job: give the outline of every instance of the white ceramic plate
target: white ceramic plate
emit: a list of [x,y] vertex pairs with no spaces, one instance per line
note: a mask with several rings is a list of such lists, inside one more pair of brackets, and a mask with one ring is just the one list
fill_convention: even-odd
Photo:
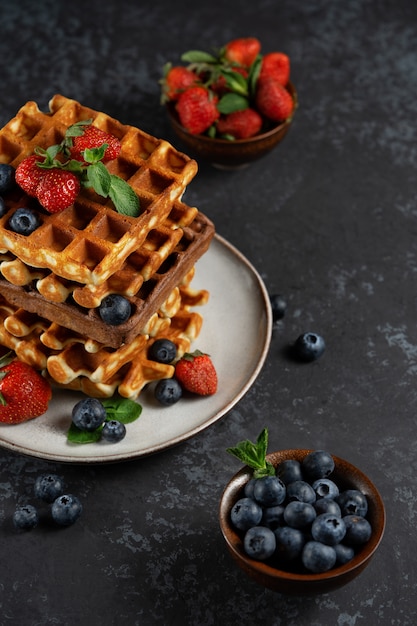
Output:
[[121,461],[152,454],[177,444],[195,435],[225,415],[246,393],[257,377],[264,363],[269,347],[272,329],[272,315],[267,291],[258,273],[246,258],[236,248],[216,234],[207,253],[198,261],[192,287],[209,289],[210,300],[201,310],[204,320],[203,327],[198,339],[193,347],[210,354],[217,370],[219,383],[217,394],[212,396],[183,398],[176,404],[170,407],[163,407],[155,401],[150,389],[142,391],[139,401],[143,408],[140,418],[127,426],[127,434],[124,440],[115,444],[100,442],[92,444],[72,444],[67,441],[66,434],[71,421],[71,411],[75,403],[84,396],[75,392],[55,390],[46,415],[15,426],[0,425],[0,446],[27,455],[60,462],[81,463],[97,463]]

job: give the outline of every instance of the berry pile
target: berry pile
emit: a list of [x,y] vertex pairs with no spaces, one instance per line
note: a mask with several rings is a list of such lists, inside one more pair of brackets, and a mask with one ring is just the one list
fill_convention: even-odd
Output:
[[[243,549],[248,556],[282,570],[301,573],[322,573],[350,561],[372,536],[372,527],[367,518],[368,504],[366,496],[357,489],[343,489],[330,478],[334,469],[334,458],[326,451],[318,450],[310,453],[301,461],[290,459],[283,461],[275,468],[267,463],[255,469],[254,476],[245,486],[243,492],[230,511],[231,522],[242,538]],[[266,448],[267,435],[264,429],[255,445],[247,441],[227,450],[242,460],[245,455],[260,461]]]
[[[83,508],[81,503],[78,497],[69,493],[65,493],[65,485],[61,476],[54,474],[45,474],[37,477],[34,484],[33,494],[36,499],[50,505],[50,515],[52,519],[57,525],[66,527],[75,523],[81,515]],[[19,530],[30,530],[36,527],[39,523],[40,517],[39,512],[37,507],[31,504],[24,504],[16,507],[12,518],[14,527]]]
[[180,57],[186,66],[166,64],[161,82],[162,88],[161,103],[173,102],[181,124],[188,132],[195,135],[202,134],[223,139],[236,140],[248,138],[266,131],[292,117],[295,107],[295,101],[288,88],[290,77],[290,59],[284,52],[272,52],[261,55],[261,42],[253,37],[235,39],[229,42],[216,54],[210,54],[203,51],[193,50],[185,53]]
[[107,443],[117,443],[123,440],[126,435],[126,425],[138,419],[142,411],[142,407],[135,401],[125,398],[120,398],[115,396],[112,398],[100,400],[96,398],[87,397],[77,402],[72,409],[71,422],[67,437],[70,442],[79,444],[94,443],[100,441]]

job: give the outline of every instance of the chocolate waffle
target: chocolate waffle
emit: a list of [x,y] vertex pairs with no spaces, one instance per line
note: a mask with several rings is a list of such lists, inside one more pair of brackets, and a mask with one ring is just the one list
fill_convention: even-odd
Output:
[[190,305],[205,304],[208,293],[192,290],[189,284],[195,270],[191,270],[179,286],[174,289],[163,305],[148,321],[141,331],[129,344],[125,344],[116,350],[32,313],[15,306],[0,295],[0,343],[15,352],[19,358],[44,374],[54,385],[83,392],[93,397],[111,397],[116,391],[123,397],[136,398],[145,385],[155,380],[172,377],[174,370],[173,365],[162,364],[148,359],[147,355],[150,345],[158,338],[167,338],[175,343],[179,357],[190,348],[191,343],[198,337],[203,320],[199,313],[190,310]]
[[0,162],[8,163],[15,167],[38,146],[44,148],[61,142],[68,127],[77,122],[91,119],[94,125],[116,136],[121,142],[120,156],[107,164],[109,171],[127,181],[139,198],[141,211],[138,217],[124,216],[115,210],[111,201],[87,189],[82,190],[74,204],[58,214],[41,214],[42,224],[30,235],[21,235],[10,230],[7,223],[15,209],[28,204],[28,197],[18,189],[7,196],[7,212],[0,218],[0,253],[11,252],[24,262],[35,267],[47,268],[59,276],[85,284],[100,285],[122,266],[127,257],[141,246],[150,230],[163,223],[172,210],[175,202],[181,198],[187,185],[197,172],[197,163],[177,150],[167,141],[157,139],[132,126],[123,124],[103,113],[84,106],[61,95],[55,95],[49,103],[50,112],[42,113],[35,102],[28,102],[0,131]]

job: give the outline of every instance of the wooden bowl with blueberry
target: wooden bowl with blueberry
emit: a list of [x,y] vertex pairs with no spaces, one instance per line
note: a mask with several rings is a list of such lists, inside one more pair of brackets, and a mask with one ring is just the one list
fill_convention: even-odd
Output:
[[180,56],[185,65],[166,64],[161,82],[162,88],[161,102],[165,105],[173,130],[192,157],[204,159],[220,169],[235,169],[245,166],[272,151],[284,138],[290,129],[298,103],[297,91],[290,79],[290,57],[282,51],[261,52],[261,41],[253,37],[231,40],[213,53],[197,50],[188,51]]
[[284,594],[307,595],[326,593],[344,586],[356,577],[368,566],[382,539],[385,527],[385,509],[381,496],[372,481],[360,470],[348,462],[323,450],[290,449],[266,454],[268,434],[265,428],[254,443],[245,440],[227,451],[247,463],[228,483],[221,497],[219,512],[220,525],[228,550],[235,562],[249,577],[265,587]]

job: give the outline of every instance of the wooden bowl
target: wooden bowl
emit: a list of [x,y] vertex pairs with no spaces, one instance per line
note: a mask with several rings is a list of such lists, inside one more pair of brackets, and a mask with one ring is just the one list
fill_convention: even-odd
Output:
[[[273,567],[266,563],[252,559],[245,554],[241,537],[231,523],[230,512],[233,505],[242,495],[244,486],[252,476],[252,470],[246,466],[234,476],[225,488],[220,501],[219,514],[220,526],[228,549],[237,565],[251,578],[261,585],[283,594],[296,595],[310,595],[330,592],[347,584],[361,573],[368,565],[383,537],[385,526],[385,508],[381,497],[377,489],[370,479],[358,469],[343,459],[333,456],[336,468],[330,477],[343,489],[357,489],[366,495],[368,502],[367,518],[373,529],[371,538],[356,554],[350,562],[320,574],[290,572]],[[268,460],[276,467],[284,459],[296,459],[300,462],[311,450],[296,449],[279,451],[267,455]]]
[[275,148],[285,137],[291,126],[298,103],[296,88],[289,82],[288,89],[294,99],[295,105],[293,115],[282,123],[263,133],[247,139],[229,140],[209,137],[204,135],[194,135],[189,133],[180,123],[175,107],[175,103],[167,103],[167,111],[173,129],[192,157],[207,160],[219,169],[234,169],[246,166],[253,161],[262,157]]

